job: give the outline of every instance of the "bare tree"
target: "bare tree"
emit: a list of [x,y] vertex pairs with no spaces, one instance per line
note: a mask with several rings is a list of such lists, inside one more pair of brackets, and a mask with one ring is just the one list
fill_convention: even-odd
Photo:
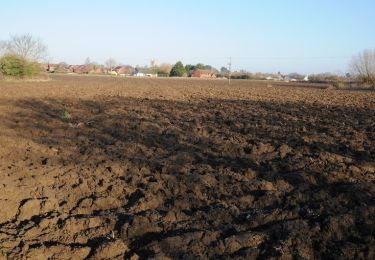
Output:
[[151,69],[152,73],[157,74],[158,70],[158,64],[156,60],[155,59],[151,59],[150,64],[150,71]]
[[151,59],[150,63],[150,67],[153,68],[157,67],[158,65],[157,61],[155,59]]
[[89,57],[88,56],[85,60],[85,65],[91,65],[92,63]]
[[46,57],[47,55],[47,48],[42,42],[39,38],[35,38],[30,34],[26,34],[22,35],[12,35],[9,41],[5,41],[5,51],[10,54],[16,55],[27,60],[38,61]]
[[105,64],[107,68],[108,68],[111,72],[116,65],[116,61],[112,58],[109,58],[106,62]]
[[165,63],[164,63],[160,65],[158,69],[160,70],[158,71],[164,74],[168,74],[169,76],[171,69],[172,71],[172,65]]
[[371,84],[374,89],[375,87],[375,49],[373,50],[365,50],[352,58],[351,64],[351,68],[355,74],[359,76],[362,80],[368,84]]

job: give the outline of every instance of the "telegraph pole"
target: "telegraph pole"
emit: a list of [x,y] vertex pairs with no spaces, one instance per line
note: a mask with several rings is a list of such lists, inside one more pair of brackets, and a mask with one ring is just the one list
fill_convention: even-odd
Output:
[[233,58],[229,57],[228,70],[229,70],[228,81],[230,86],[231,84],[231,76],[232,70],[231,72],[232,64],[232,59]]

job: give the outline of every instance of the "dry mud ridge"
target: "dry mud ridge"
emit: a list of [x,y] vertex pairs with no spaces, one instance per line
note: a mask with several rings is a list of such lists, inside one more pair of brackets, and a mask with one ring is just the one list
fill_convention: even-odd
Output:
[[[276,87],[240,80],[229,87],[222,81],[134,79],[117,79],[97,77],[55,77],[51,82],[29,83],[0,83],[1,96],[0,103],[0,259],[277,259],[375,259],[375,93],[361,92],[298,88],[291,86]],[[63,116],[65,110],[71,115],[71,119]]]

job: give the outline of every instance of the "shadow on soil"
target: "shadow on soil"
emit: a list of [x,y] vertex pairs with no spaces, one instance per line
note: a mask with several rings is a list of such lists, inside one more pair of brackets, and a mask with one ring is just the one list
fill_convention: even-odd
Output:
[[[122,209],[133,209],[134,219],[120,222],[122,238],[130,244],[130,255],[136,253],[143,258],[162,254],[172,257],[254,257],[265,258],[283,255],[297,257],[368,257],[374,254],[374,231],[375,197],[374,174],[370,164],[375,161],[375,111],[340,107],[324,107],[292,103],[283,104],[249,101],[233,101],[213,99],[197,102],[181,102],[117,97],[106,100],[22,100],[14,104],[19,111],[1,120],[19,136],[49,148],[50,152],[39,156],[45,158],[40,164],[95,169],[104,165],[107,171],[121,171],[124,165],[137,169],[138,173],[123,171],[126,184],[138,190],[124,204]],[[134,231],[137,216],[150,219],[143,231]],[[158,198],[158,204],[150,206],[144,198],[148,194]],[[65,111],[70,114],[72,118],[63,117]]]

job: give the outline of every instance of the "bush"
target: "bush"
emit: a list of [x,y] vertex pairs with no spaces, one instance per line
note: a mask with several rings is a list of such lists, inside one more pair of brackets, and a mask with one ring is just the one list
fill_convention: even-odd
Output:
[[63,121],[67,121],[68,122],[72,120],[72,116],[68,111],[64,110],[61,116],[61,118]]
[[187,75],[186,70],[182,63],[183,62],[177,62],[173,67],[170,73],[170,76],[173,77],[182,77]]
[[12,55],[8,55],[3,57],[0,59],[0,74],[4,76],[4,77],[27,78],[32,78],[39,75],[41,72],[41,68],[38,64],[34,62],[30,62],[25,59]]

